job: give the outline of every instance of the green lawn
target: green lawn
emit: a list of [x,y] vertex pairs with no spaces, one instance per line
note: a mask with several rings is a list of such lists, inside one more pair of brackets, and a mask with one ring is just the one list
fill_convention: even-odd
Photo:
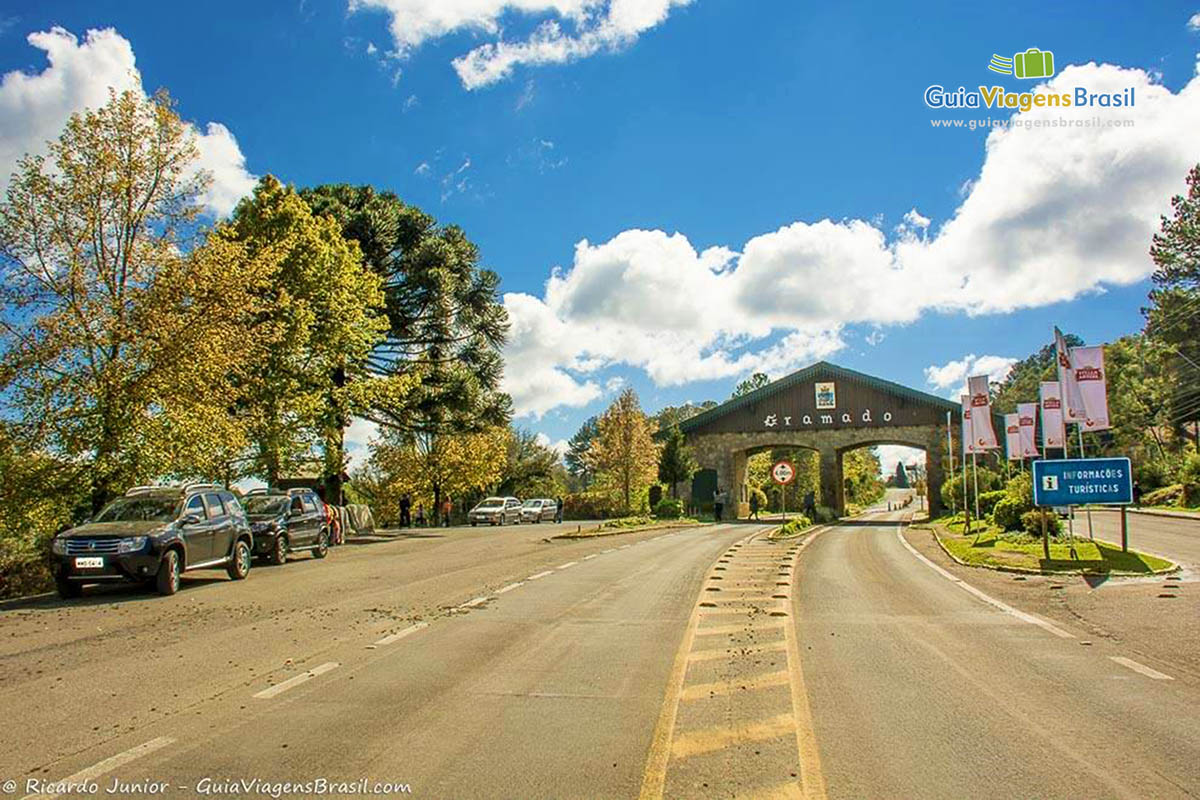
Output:
[[1102,542],[1076,538],[1073,543],[1063,540],[1050,540],[1050,560],[1044,560],[1041,539],[1025,535],[1002,535],[998,528],[989,525],[985,528],[975,525],[971,534],[964,534],[962,522],[935,525],[935,532],[942,544],[957,558],[970,565],[988,567],[1012,567],[1053,572],[1060,571],[1100,573],[1119,572],[1145,574],[1174,567],[1169,561],[1134,551],[1122,552],[1119,547]]

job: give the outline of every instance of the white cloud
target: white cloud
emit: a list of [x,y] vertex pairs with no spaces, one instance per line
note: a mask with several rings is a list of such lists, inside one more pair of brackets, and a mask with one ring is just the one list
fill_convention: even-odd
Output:
[[924,464],[925,458],[924,451],[911,447],[896,445],[880,445],[875,448],[880,461],[880,474],[886,478],[895,474],[897,463],[904,463],[906,467],[916,464]]
[[[144,93],[130,42],[111,28],[88,31],[82,43],[70,32],[58,26],[50,30],[28,34],[27,43],[44,52],[48,64],[42,71],[27,73],[16,70],[6,73],[0,81],[0,191],[6,186],[18,160],[24,153],[45,153],[47,141],[58,137],[71,114],[106,104],[110,87],[118,92],[130,89]],[[202,200],[209,210],[218,215],[228,214],[240,198],[252,190],[257,178],[246,170],[245,159],[232,133],[222,123],[210,122],[202,130],[194,129],[200,157],[198,166],[212,173],[212,184]]]
[[1200,13],[1195,13],[1188,21],[1187,26],[1190,31],[1196,32],[1200,32]]
[[[526,295],[508,309],[515,320],[534,314],[543,326],[558,325],[556,340],[539,350],[540,369],[556,373],[567,406],[590,402],[589,375],[604,366],[623,364],[644,370],[658,386],[764,371],[777,375],[841,349],[843,327],[854,323],[880,326],[913,322],[926,312],[992,314],[1048,305],[1144,279],[1154,268],[1146,253],[1160,215],[1170,211],[1170,198],[1184,189],[1184,176],[1197,159],[1194,131],[1200,130],[1200,76],[1175,94],[1140,70],[1090,64],[1067,67],[1040,91],[1071,92],[1078,85],[1096,93],[1134,88],[1138,104],[1133,108],[1039,109],[1015,115],[1021,123],[1062,119],[1135,120],[1135,126],[1014,127],[989,133],[980,174],[968,182],[963,202],[940,228],[914,210],[904,216],[907,231],[889,238],[880,223],[856,219],[797,222],[751,238],[739,251],[717,246],[698,252],[683,233],[630,229],[602,244],[578,243],[571,267],[553,270],[541,299]],[[997,373],[1011,362],[1004,357],[974,357],[962,368]],[[547,393],[528,404],[515,395],[518,413],[542,413],[560,403]]]
[[378,437],[380,429],[377,424],[368,420],[356,417],[352,419],[350,424],[345,430],[343,444],[350,471],[364,464],[370,456],[370,444]]
[[924,370],[927,383],[935,389],[946,394],[953,399],[957,399],[960,394],[966,393],[966,379],[971,376],[987,374],[990,381],[1001,381],[1005,379],[1018,359],[1010,357],[991,355],[978,356],[970,354],[958,360],[952,360],[942,365],[931,365]]
[[[673,7],[687,5],[692,0],[350,0],[350,10],[381,9],[390,15],[390,28],[399,55],[406,56],[426,42],[457,32],[470,31],[493,39],[452,60],[453,65],[466,89],[480,88],[505,79],[518,66],[564,63],[604,52],[611,52],[633,43],[642,33],[664,22]],[[504,38],[505,22],[523,16],[543,19],[525,39],[509,40]]]
[[569,449],[569,444],[567,440],[563,439],[552,441],[545,433],[539,432],[535,435],[536,442],[544,447],[546,447],[555,452],[561,459]]
[[429,175],[431,171],[431,167],[428,162],[422,161],[414,170],[414,174],[421,176],[425,176]]

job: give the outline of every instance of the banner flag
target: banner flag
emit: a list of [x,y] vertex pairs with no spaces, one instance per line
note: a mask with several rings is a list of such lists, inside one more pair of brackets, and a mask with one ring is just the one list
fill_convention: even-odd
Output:
[[967,395],[960,395],[962,411],[962,425],[961,438],[963,445],[964,460],[965,455],[982,452],[983,451],[975,446],[974,437],[971,420],[971,398]]
[[1063,415],[1063,406],[1060,382],[1055,381],[1049,381],[1040,383],[1040,397],[1042,424],[1042,443],[1044,448],[1066,448],[1066,436]]
[[1083,424],[1086,419],[1086,411],[1077,381],[1072,359],[1072,353],[1059,329],[1054,327],[1059,382],[1061,389],[1064,419],[1064,423]]
[[1084,431],[1098,431],[1110,428],[1107,400],[1106,381],[1103,345],[1071,348],[1071,357],[1075,378],[1085,408]]
[[1007,460],[1021,460],[1021,442],[1020,437],[1019,414],[1004,414],[1006,438],[1006,446]]
[[1020,446],[1020,454],[1022,458],[1035,458],[1040,455],[1036,441],[1036,433],[1035,429],[1038,403],[1020,403],[1018,407]]
[[968,391],[972,413],[972,422],[973,440],[978,452],[999,448],[992,422],[989,393],[989,380],[987,375],[968,377]]

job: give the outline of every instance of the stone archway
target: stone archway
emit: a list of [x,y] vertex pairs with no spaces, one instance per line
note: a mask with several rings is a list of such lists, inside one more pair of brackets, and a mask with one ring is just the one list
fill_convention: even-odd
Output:
[[680,425],[700,467],[715,470],[720,488],[730,493],[729,511],[742,518],[748,514],[747,459],[752,453],[774,448],[807,448],[819,452],[821,503],[844,515],[845,501],[842,480],[842,455],[851,450],[870,445],[906,445],[926,452],[926,474],[931,514],[941,511],[940,488],[944,477],[943,460],[947,447],[947,423],[956,430],[961,408],[954,402],[822,361],[685,421]]

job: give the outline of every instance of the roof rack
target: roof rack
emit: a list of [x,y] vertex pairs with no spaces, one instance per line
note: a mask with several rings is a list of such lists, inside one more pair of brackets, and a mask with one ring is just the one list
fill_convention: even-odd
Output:
[[251,489],[244,493],[242,497],[246,497],[254,495],[260,495],[281,494],[279,490],[272,489],[268,487],[259,487],[257,488]]
[[160,485],[137,485],[129,488],[125,493],[126,496],[138,494],[143,494],[156,491],[170,491],[175,487]]
[[188,492],[202,490],[225,491],[224,487],[217,484],[206,482],[197,482],[193,483],[186,483],[181,488],[181,492]]

